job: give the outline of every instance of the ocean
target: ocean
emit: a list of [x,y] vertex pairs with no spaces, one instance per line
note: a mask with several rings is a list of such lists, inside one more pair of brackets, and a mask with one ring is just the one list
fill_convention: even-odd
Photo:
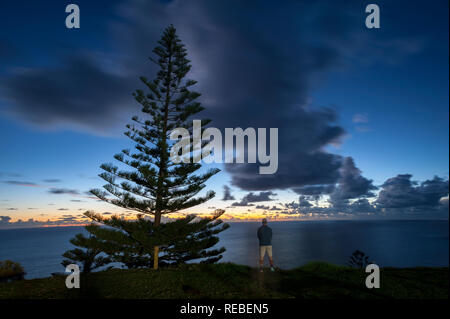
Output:
[[[449,221],[424,221],[294,221],[268,223],[273,231],[273,254],[275,265],[284,269],[291,269],[312,261],[324,261],[345,266],[353,251],[357,249],[366,253],[374,263],[382,267],[449,266]],[[77,233],[85,231],[82,227],[52,227],[50,228],[35,228],[0,230],[0,260],[8,259],[21,263],[27,273],[26,279],[48,277],[53,272],[65,272],[61,264],[63,252],[74,247],[68,241]],[[227,249],[223,256],[222,262],[231,262],[253,266],[258,266],[258,242],[255,234],[260,223],[242,222],[240,223],[230,223],[230,228],[220,234],[219,247],[223,246]]]

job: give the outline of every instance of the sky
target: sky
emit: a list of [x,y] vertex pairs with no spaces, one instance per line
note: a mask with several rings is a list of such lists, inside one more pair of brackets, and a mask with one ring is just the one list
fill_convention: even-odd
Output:
[[132,116],[140,111],[131,94],[140,87],[139,76],[154,77],[156,70],[148,59],[164,28],[173,23],[187,49],[192,68],[189,77],[198,81],[196,87],[207,116],[216,128],[279,128],[279,169],[274,175],[260,175],[255,164],[213,164],[204,166],[221,168],[221,172],[210,179],[205,190],[214,190],[217,197],[184,213],[210,214],[219,207],[226,210],[224,218],[231,221],[252,220],[267,217],[273,220],[338,219],[448,219],[449,139],[449,87],[448,1],[372,1],[380,7],[380,29],[365,28],[367,1],[205,1],[152,1],[75,1],[80,9],[80,29],[67,29],[65,7],[69,3],[49,1],[30,2],[2,1],[0,7],[0,228],[75,225],[85,223],[82,213],[87,210],[133,218],[134,213],[99,201],[87,191],[105,184],[98,176],[101,163],[114,162],[113,155],[134,145],[123,133]]

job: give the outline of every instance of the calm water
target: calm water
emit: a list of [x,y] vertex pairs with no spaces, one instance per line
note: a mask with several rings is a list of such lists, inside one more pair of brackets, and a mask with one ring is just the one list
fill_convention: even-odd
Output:
[[[449,221],[309,221],[307,222],[281,222],[271,223],[274,235],[273,239],[274,261],[277,266],[287,269],[296,267],[311,261],[326,261],[337,264],[346,264],[349,255],[356,249],[364,251],[376,263],[380,266],[406,267],[413,266],[449,266]],[[48,277],[52,272],[65,271],[60,264],[62,260],[61,254],[72,247],[68,240],[76,234],[84,231],[82,227],[57,227],[53,228],[43,228],[8,230],[0,230],[0,260],[9,259],[22,263],[27,273],[26,278]],[[253,266],[258,265],[258,256],[256,232],[259,223],[230,223],[231,227],[220,234],[221,240],[218,245],[227,247],[223,260]]]

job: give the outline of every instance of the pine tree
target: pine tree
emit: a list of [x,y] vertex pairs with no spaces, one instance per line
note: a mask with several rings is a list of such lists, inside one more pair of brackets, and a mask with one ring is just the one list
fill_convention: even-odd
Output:
[[73,245],[79,247],[71,250],[66,251],[63,255],[63,257],[68,258],[63,260],[61,264],[65,267],[70,264],[76,264],[81,263],[82,267],[82,272],[86,273],[90,273],[94,269],[98,268],[110,263],[111,259],[107,257],[100,255],[103,251],[100,246],[102,245],[99,240],[91,234],[100,226],[92,224],[84,227],[90,234],[89,238],[80,233],[76,235],[70,241]]
[[[121,207],[154,216],[154,226],[159,227],[162,216],[198,205],[210,199],[215,195],[213,191],[207,192],[205,196],[195,197],[205,186],[205,182],[220,170],[212,169],[203,174],[194,174],[202,165],[193,161],[175,164],[170,158],[170,144],[169,137],[172,130],[179,127],[185,128],[192,134],[192,122],[188,123],[188,118],[204,109],[197,100],[200,94],[189,89],[197,82],[185,78],[191,67],[185,48],[176,34],[176,29],[171,25],[165,29],[161,38],[153,51],[157,58],[150,58],[159,68],[155,79],[150,81],[144,77],[139,78],[147,88],[147,92],[138,90],[133,94],[137,102],[141,104],[145,118],[133,117],[133,124],[127,126],[128,131],[124,134],[136,143],[134,153],[127,149],[114,156],[116,160],[130,167],[131,171],[120,170],[112,164],[104,164],[100,167],[105,171],[99,175],[108,183],[104,187],[106,192],[99,189],[92,189],[92,193],[102,200]],[[153,250],[154,258],[154,268],[158,269],[158,260],[159,246],[155,245]],[[194,157],[194,150],[192,146],[189,150],[189,156]],[[203,118],[202,126],[207,125],[210,121]],[[117,183],[117,178],[124,180]]]
[[89,211],[84,214],[95,221],[110,227],[91,227],[87,229],[96,240],[95,246],[108,255],[109,261],[122,263],[128,268],[134,268],[147,267],[152,261],[153,249],[156,245],[161,246],[162,255],[158,262],[163,265],[174,265],[181,264],[194,259],[202,259],[200,263],[212,263],[221,259],[225,248],[209,249],[218,243],[219,239],[216,235],[230,226],[219,219],[225,210],[216,210],[212,217],[197,218],[194,214],[155,226],[155,222],[139,214],[135,220],[127,220],[118,216],[106,218],[99,214]]

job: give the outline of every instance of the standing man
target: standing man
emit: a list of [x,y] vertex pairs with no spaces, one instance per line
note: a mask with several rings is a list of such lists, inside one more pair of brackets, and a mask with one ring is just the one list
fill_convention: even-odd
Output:
[[272,238],[272,229],[268,226],[267,225],[267,219],[266,218],[262,219],[262,226],[258,228],[257,234],[258,240],[259,238],[260,254],[260,272],[263,272],[263,264],[266,251],[269,258],[270,265],[270,269],[271,271],[275,271],[273,264],[272,253],[272,246],[271,242]]

